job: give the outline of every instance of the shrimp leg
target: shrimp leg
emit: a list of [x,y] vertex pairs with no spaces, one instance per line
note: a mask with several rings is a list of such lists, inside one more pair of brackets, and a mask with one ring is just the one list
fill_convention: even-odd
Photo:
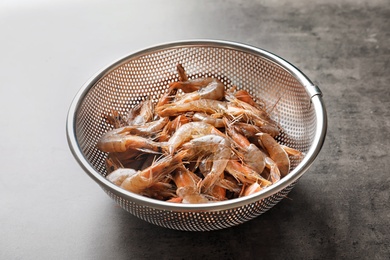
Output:
[[115,129],[105,133],[99,140],[97,144],[98,149],[104,152],[124,152],[130,149],[135,149],[141,151],[153,153],[158,153],[163,151],[164,143],[155,142],[147,138],[141,137],[141,136],[122,134],[115,130],[119,129]]

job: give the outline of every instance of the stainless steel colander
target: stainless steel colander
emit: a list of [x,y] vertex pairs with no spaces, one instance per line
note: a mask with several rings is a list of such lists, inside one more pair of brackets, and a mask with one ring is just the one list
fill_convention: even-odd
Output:
[[[190,231],[205,231],[221,229],[241,224],[262,214],[275,205],[287,195],[299,179],[309,168],[320,151],[326,135],[327,119],[321,92],[305,75],[292,65],[278,56],[258,48],[233,42],[206,40],[169,43],[149,48],[127,56],[115,62],[104,69],[86,83],[77,94],[70,107],[67,120],[67,137],[70,148],[75,158],[88,175],[115,201],[125,210],[146,221],[167,228]],[[193,205],[171,203],[148,198],[123,190],[105,179],[106,171],[104,162],[107,155],[96,148],[96,144],[101,135],[111,128],[101,115],[109,114],[112,109],[122,112],[126,112],[146,97],[151,98],[155,103],[170,83],[179,79],[175,68],[178,63],[182,63],[190,78],[210,76],[219,78],[228,88],[234,85],[246,90],[256,98],[263,101],[271,113],[272,118],[280,124],[284,130],[276,138],[278,142],[297,149],[305,153],[303,160],[292,160],[292,171],[280,181],[256,194],[227,201]]]

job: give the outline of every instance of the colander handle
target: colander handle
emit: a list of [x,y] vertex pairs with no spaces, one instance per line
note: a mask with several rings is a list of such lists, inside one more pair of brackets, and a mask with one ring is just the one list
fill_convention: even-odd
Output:
[[314,85],[308,85],[310,86],[306,86],[306,89],[310,97],[310,101],[314,96],[316,96],[318,95],[322,97],[323,95],[321,91],[318,86]]

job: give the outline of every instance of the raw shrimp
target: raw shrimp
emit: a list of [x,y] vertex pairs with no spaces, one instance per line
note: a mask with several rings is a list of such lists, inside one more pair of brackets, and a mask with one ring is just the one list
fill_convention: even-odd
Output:
[[217,116],[209,115],[205,113],[197,112],[192,117],[193,121],[200,121],[205,122],[212,125],[217,128],[220,128],[225,127],[225,123],[223,119]]
[[159,116],[163,117],[168,116],[176,116],[188,112],[203,112],[208,114],[223,113],[227,110],[227,106],[226,102],[222,101],[205,99],[200,99],[184,103],[176,104],[175,102],[161,106],[156,108],[156,112]]
[[271,185],[272,183],[265,179],[255,171],[252,169],[235,160],[229,160],[225,169],[225,170],[237,180],[241,183],[245,184],[246,185],[251,184],[255,182],[260,182],[264,188],[265,187]]
[[201,79],[189,80],[185,82],[175,82],[170,86],[174,88],[183,90],[186,94],[179,97],[177,103],[184,103],[192,101],[201,99],[205,99],[220,100],[224,98],[225,92],[225,88],[222,82],[216,79],[212,78],[205,78]]
[[258,106],[257,105],[257,104],[252,98],[247,91],[243,90],[239,90],[235,92],[234,95],[237,99],[245,102],[249,104],[254,107]]
[[[227,199],[226,198],[226,188],[221,185],[221,181],[224,180],[224,173],[222,173],[219,179],[216,183],[209,191],[206,195],[210,196],[210,200],[215,200],[219,201]],[[213,165],[213,154],[209,155],[205,157],[201,156],[197,157],[202,159],[198,167],[201,174],[205,177],[212,171]]]
[[266,168],[269,170],[268,174],[273,184],[280,180],[281,176],[281,174],[277,164],[269,157],[266,157],[265,160],[266,164]]
[[293,156],[302,157],[303,155],[304,154],[300,151],[290,147],[284,145],[280,145],[287,154]]
[[162,151],[164,144],[165,143],[155,142],[147,138],[142,137],[134,135],[129,135],[125,133],[122,133],[123,129],[113,129],[113,130],[106,132],[99,140],[97,144],[98,149],[104,152],[124,152],[130,149],[135,149],[141,151],[153,153],[157,153]]
[[168,155],[159,160],[155,162],[149,167],[143,170],[137,171],[136,174],[130,175],[124,180],[120,186],[125,189],[132,192],[139,194],[143,192],[147,188],[151,187],[153,185],[158,182],[168,174],[175,170],[181,163],[183,155],[182,153],[179,153],[174,156]]
[[139,194],[150,198],[161,200],[166,200],[175,196],[175,192],[174,185],[164,182],[158,182],[145,189]]
[[188,79],[188,77],[185,70],[184,71],[184,66],[183,68],[182,64],[179,63],[177,66],[177,70],[179,77],[179,81],[182,82],[187,81]]
[[285,151],[280,145],[273,137],[268,134],[264,133],[261,133],[257,134],[259,138],[259,142],[264,148],[268,153],[270,158],[275,162],[279,170],[282,177],[286,176],[288,173],[290,169],[290,163],[288,155]]
[[120,160],[115,156],[114,156],[110,153],[106,159],[105,160],[105,164],[108,175],[109,174],[114,171],[118,169],[119,168],[124,168],[124,167]]
[[235,96],[230,93],[232,92],[226,92],[225,98],[230,102],[235,105],[235,106],[243,109],[246,110],[246,113],[253,115],[262,119],[263,121],[272,122],[269,115],[265,110],[258,108],[258,107],[254,101],[249,103],[245,101],[241,100]]
[[244,136],[237,132],[234,128],[227,124],[226,131],[227,133],[238,146],[237,154],[241,160],[245,161],[245,164],[255,171],[260,175],[263,170],[264,170],[265,166],[265,162],[264,160],[266,156],[257,146],[252,143]]
[[198,185],[201,191],[205,193],[211,192],[210,191],[221,176],[222,175],[231,156],[231,144],[227,138],[219,135],[212,134],[208,134],[191,140],[183,145],[183,152],[185,152],[185,157],[190,159],[200,155],[204,156],[207,154],[213,155],[209,158],[213,161],[212,167],[210,171],[205,177]]
[[185,124],[178,128],[174,134],[171,137],[168,142],[168,153],[173,154],[179,146],[180,147],[183,143],[187,142],[195,137],[196,137],[209,134],[214,134],[223,135],[220,131],[213,126],[207,123],[201,122],[190,122],[186,124]]
[[141,125],[146,123],[152,120],[154,115],[154,111],[153,104],[151,99],[146,99],[138,104],[138,105],[129,110],[126,117],[126,121],[127,125]]
[[118,111],[112,109],[111,114],[104,116],[105,118],[107,123],[111,125],[115,128],[119,128],[124,126],[128,124],[127,123],[125,119],[123,117]]
[[159,142],[168,141],[171,136],[178,128],[187,123],[191,121],[190,120],[187,116],[183,115],[180,115],[176,117],[172,121],[168,121],[168,123],[164,126],[163,130],[159,133],[158,138]]
[[190,79],[182,65],[177,64],[178,81],[169,84],[168,88],[155,105],[148,97],[123,115],[113,109],[106,117],[106,122],[114,128],[103,135],[98,142],[97,148],[108,154],[106,161],[107,179],[124,189],[148,197],[178,203],[206,203],[251,195],[277,182],[290,172],[290,159],[304,156],[300,151],[280,144],[274,139],[282,129],[271,117],[263,102],[258,97],[254,98],[245,90],[239,90],[234,86],[229,89],[217,78],[204,78]]
[[168,117],[162,117],[154,121],[148,122],[144,124],[140,125],[133,125],[125,126],[121,128],[117,128],[123,130],[118,132],[123,133],[134,135],[137,135],[146,137],[151,136],[156,134],[161,130],[162,130],[164,126],[168,123],[169,119]]
[[[156,108],[160,107],[169,103],[172,102],[173,99],[177,92],[177,89],[173,88],[169,88],[166,93],[162,95],[156,105]],[[189,80],[188,79],[188,77],[182,65],[178,63],[177,67],[177,71],[179,76],[179,80],[180,82]]]
[[234,122],[234,126],[236,130],[243,134],[245,136],[250,139],[254,138],[257,139],[256,134],[260,132],[268,133],[269,134],[273,137],[274,137],[280,134],[278,127],[273,125],[266,124],[266,123],[260,126],[259,126],[244,122]]
[[175,172],[173,176],[173,180],[177,187],[176,193],[181,199],[182,197],[181,203],[207,203],[209,200],[203,195],[199,193],[197,189],[197,185],[201,180],[201,178],[183,166],[180,166]]
[[129,168],[119,168],[115,170],[105,177],[108,179],[108,180],[118,186],[120,186],[126,178],[127,178],[136,174],[137,174],[137,171],[133,169]]
[[243,196],[247,196],[253,194],[262,190],[263,189],[259,184],[255,182],[255,183],[252,184],[245,188],[244,193],[243,191]]

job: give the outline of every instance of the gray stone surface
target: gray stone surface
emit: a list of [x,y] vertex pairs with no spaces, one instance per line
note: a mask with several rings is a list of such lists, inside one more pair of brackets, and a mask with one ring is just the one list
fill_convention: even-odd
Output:
[[[100,1],[39,1],[4,1],[0,3],[0,118],[1,140],[0,209],[0,259],[280,259],[390,259],[390,209],[389,205],[390,165],[389,149],[390,145],[390,78],[389,74],[390,46],[390,7],[388,1],[313,1],[307,0],[297,1]],[[74,96],[83,83],[97,71],[112,61],[136,50],[163,42],[195,38],[225,39],[254,45],[279,55],[294,64],[321,88],[328,111],[329,125],[327,138],[319,157],[285,200],[258,218],[233,228],[207,233],[182,232],[161,228],[145,222],[120,209],[80,168],[69,151],[65,133],[65,120],[68,108]]]

